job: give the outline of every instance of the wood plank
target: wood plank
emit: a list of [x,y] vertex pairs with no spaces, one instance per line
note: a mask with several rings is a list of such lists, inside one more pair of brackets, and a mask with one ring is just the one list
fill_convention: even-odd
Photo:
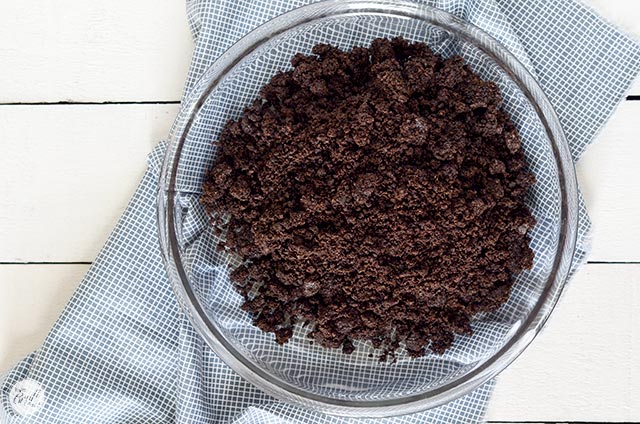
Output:
[[640,348],[640,264],[589,264],[578,274],[565,293],[545,330],[521,356],[499,378],[487,419],[499,421],[542,421],[635,422],[640,420],[640,363],[637,359]]
[[180,98],[193,46],[187,23],[184,1],[124,0],[95,1],[72,0],[42,1],[38,0],[0,1],[0,16],[4,17],[0,30],[0,39],[5,40],[0,47],[0,62],[3,66],[0,81],[0,102],[121,101],[176,100]]
[[[636,360],[640,346],[640,264],[588,264],[577,276],[568,289],[544,331],[521,357],[500,375],[487,418],[493,422],[633,422],[640,421],[640,404],[636,401],[640,395],[640,363]],[[87,268],[83,265],[0,265],[0,374],[21,356],[36,348],[40,344]]]
[[640,156],[640,144],[637,139],[640,132],[640,101],[630,101],[622,104],[594,143],[577,164],[578,177],[593,224],[592,254],[589,259],[593,261],[640,261],[640,221],[637,214],[640,209],[640,184],[638,180],[638,169],[637,160]]
[[124,209],[146,167],[146,155],[158,141],[165,137],[178,109],[177,105],[58,105],[54,106],[0,106],[0,138],[3,148],[0,163],[3,177],[0,181],[0,241],[0,262],[85,262],[92,261]]
[[[145,168],[145,156],[154,144],[166,135],[171,122],[178,109],[178,105],[71,105],[67,106],[0,106],[0,138],[6,148],[0,159],[0,168],[5,176],[0,182],[0,208],[3,212],[0,221],[0,262],[77,262],[92,261],[127,202]],[[640,261],[640,221],[636,217],[640,207],[640,192],[636,178],[636,161],[640,154],[637,136],[640,132],[640,102],[625,102],[578,165],[579,178],[594,225],[592,261]]]
[[0,265],[0,374],[2,374],[21,358],[38,347],[61,312],[89,266],[85,265]]
[[[0,62],[3,66],[0,81],[0,102],[32,102],[87,101],[93,102],[114,101],[154,101],[179,99],[192,50],[192,43],[186,20],[184,2],[180,0],[159,3],[153,0],[115,0],[96,2],[77,0],[42,1],[34,0],[0,1],[0,16],[8,17],[0,27],[0,39],[11,41],[0,46]],[[640,3],[636,0],[584,0],[598,11],[630,33],[640,37]],[[640,82],[632,90],[632,94],[640,94]]]
[[[597,12],[607,20],[617,26],[623,31],[635,37],[640,40],[640,1],[636,0],[578,0],[590,6]],[[629,91],[629,95],[640,95],[640,79],[636,79]]]
[[640,96],[640,78],[637,78],[628,93],[631,96]]

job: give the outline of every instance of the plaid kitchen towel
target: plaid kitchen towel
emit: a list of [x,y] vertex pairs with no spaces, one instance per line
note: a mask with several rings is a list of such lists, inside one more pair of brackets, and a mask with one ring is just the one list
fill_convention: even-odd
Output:
[[[66,308],[41,347],[18,363],[0,382],[0,421],[11,423],[253,423],[361,423],[374,421],[349,419],[327,416],[279,402],[249,385],[221,362],[197,335],[178,307],[166,277],[160,253],[155,212],[158,173],[164,149],[163,143],[149,155],[149,167],[127,209]],[[604,21],[586,7],[572,0],[423,0],[427,4],[437,6],[481,27],[503,43],[535,74],[555,107],[567,136],[573,156],[577,160],[617,106],[640,71],[640,45]],[[187,4],[188,18],[196,44],[190,71],[185,87],[185,95],[205,69],[235,41],[260,24],[281,13],[310,2],[303,0],[189,0]],[[412,415],[375,421],[387,423],[472,423],[481,421],[493,386],[491,381],[468,395],[438,408]],[[585,238],[590,226],[582,203],[576,264],[585,257]]]

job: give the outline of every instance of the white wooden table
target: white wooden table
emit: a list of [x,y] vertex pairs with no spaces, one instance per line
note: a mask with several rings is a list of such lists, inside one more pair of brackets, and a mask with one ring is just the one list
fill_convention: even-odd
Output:
[[[5,0],[0,6],[0,374],[41,342],[96,255],[125,206],[145,168],[145,156],[156,142],[165,136],[176,112],[192,46],[182,0],[110,0],[97,2],[80,0]],[[637,85],[578,165],[579,178],[595,228],[590,263],[575,277],[542,336],[500,377],[487,419],[493,422],[640,422],[640,194],[638,166],[640,159],[640,84]],[[640,0],[588,0],[591,5],[626,30],[640,37]]]

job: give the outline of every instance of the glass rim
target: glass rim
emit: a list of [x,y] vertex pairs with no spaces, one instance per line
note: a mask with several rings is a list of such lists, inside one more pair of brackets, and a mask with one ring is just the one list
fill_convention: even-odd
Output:
[[[255,386],[278,399],[329,414],[356,417],[386,417],[411,413],[435,407],[467,394],[493,378],[521,354],[539,332],[552,312],[565,284],[574,255],[578,224],[577,185],[573,161],[559,120],[549,100],[535,79],[518,59],[496,40],[481,29],[443,10],[404,0],[327,0],[297,8],[262,24],[239,40],[217,59],[202,75],[183,104],[171,132],[161,171],[157,209],[159,237],[164,260],[173,290],[184,312],[198,333],[212,350],[235,372]],[[392,399],[369,401],[342,400],[307,392],[261,369],[233,346],[207,315],[203,306],[190,285],[180,256],[175,227],[174,191],[180,154],[188,133],[202,107],[213,90],[246,56],[273,38],[296,27],[325,18],[369,14],[422,20],[452,33],[459,38],[472,43],[498,64],[518,86],[534,108],[546,131],[558,169],[560,192],[560,234],[552,268],[541,295],[523,323],[495,353],[470,371],[441,386],[413,395]]]

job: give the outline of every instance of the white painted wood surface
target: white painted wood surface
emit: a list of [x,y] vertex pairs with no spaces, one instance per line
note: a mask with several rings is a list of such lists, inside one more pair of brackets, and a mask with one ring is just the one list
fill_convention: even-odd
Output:
[[[144,101],[179,100],[192,44],[185,17],[184,0],[112,0],[94,1],[72,0],[0,0],[0,102],[119,101]],[[640,35],[640,6],[638,0],[584,0],[603,14],[623,27],[627,32]],[[640,81],[631,92],[640,95]]]
[[[40,105],[15,105],[19,103],[92,102],[158,102],[179,100],[192,45],[185,18],[183,0],[109,0],[101,2],[20,0],[0,2],[0,172],[0,358],[0,375],[18,359],[40,344],[89,265],[68,263],[91,262],[126,204],[145,168],[145,155],[165,135],[178,108],[176,104]],[[640,191],[636,161],[640,158],[640,101],[623,103],[606,128],[578,165],[578,175],[594,224],[592,261],[604,262],[587,265],[575,278],[542,335],[499,379],[488,417],[491,422],[640,422],[640,276]],[[584,0],[624,29],[640,38],[640,0]],[[629,94],[640,95],[640,80]]]
[[[0,262],[88,262],[92,261],[127,202],[145,168],[145,157],[155,143],[166,135],[179,105],[136,104],[132,105],[68,105],[0,106],[0,140],[8,141],[0,161],[3,177],[0,181],[0,209],[3,213],[0,222],[0,234],[4,242],[0,244]],[[592,261],[640,261],[640,221],[637,217],[640,204],[640,187],[637,179],[636,158],[640,157],[640,145],[637,141],[640,128],[640,101],[628,101],[623,103],[593,145],[578,164],[577,171],[594,224]]]
[[[640,264],[588,264],[573,280],[547,327],[522,356],[499,377],[487,419],[494,421],[560,421],[629,422],[640,421],[640,361],[636,360],[640,348],[640,283]],[[0,340],[7,342],[0,346],[0,371],[5,369],[40,343],[50,326],[89,265],[2,265],[0,269],[2,292],[0,307],[4,316],[10,314],[12,320],[0,320]]]
[[42,342],[47,332],[64,308],[66,303],[88,269],[90,265],[29,265],[14,264],[0,266],[0,374],[4,373],[10,366],[32,351]]
[[93,260],[127,203],[146,167],[146,156],[155,144],[167,135],[179,105],[128,104],[124,105],[76,105],[0,106],[0,139],[6,154],[0,155],[0,194],[0,209],[2,213],[0,221],[0,262],[89,262]]
[[121,101],[140,101],[179,100],[191,53],[192,42],[185,16],[185,2],[180,0],[113,0],[95,1],[73,0],[2,0],[0,6],[0,102]]
[[488,415],[489,419],[509,421],[527,420],[542,421],[562,421],[631,422],[640,421],[640,362],[637,357],[640,349],[640,264],[588,264],[572,281],[547,326],[529,348],[499,377]]
[[640,100],[623,102],[594,143],[585,153],[576,166],[578,178],[593,225],[592,253],[588,260],[610,262],[640,262],[640,171],[640,166],[637,161],[640,157]]

